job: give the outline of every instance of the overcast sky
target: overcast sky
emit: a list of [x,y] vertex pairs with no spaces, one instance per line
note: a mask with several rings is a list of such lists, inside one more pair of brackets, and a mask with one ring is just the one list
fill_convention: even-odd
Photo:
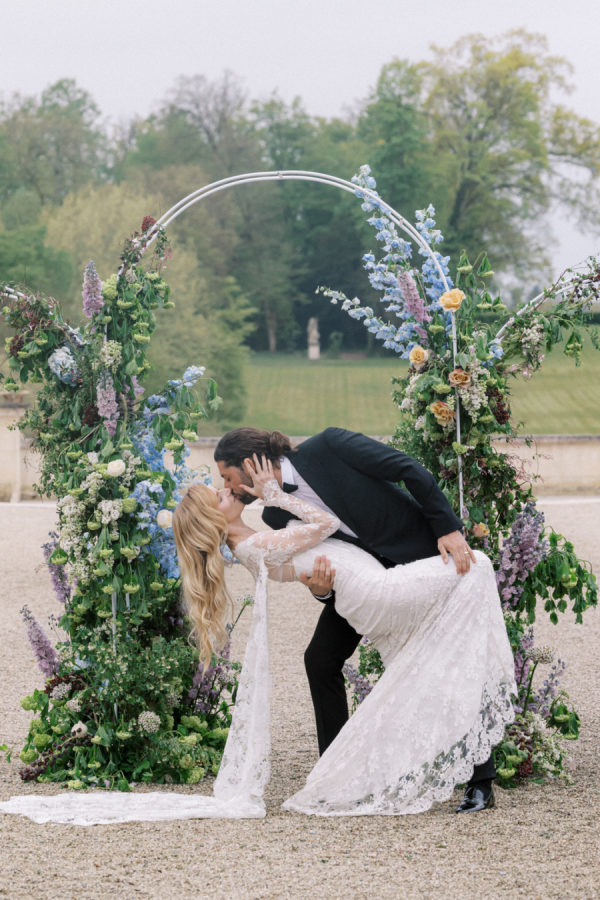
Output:
[[[216,79],[227,68],[241,76],[251,97],[264,98],[276,90],[286,101],[300,95],[309,114],[331,117],[342,113],[369,94],[383,64],[398,56],[416,61],[427,58],[431,43],[446,47],[465,34],[480,32],[490,37],[516,27],[547,35],[550,52],[566,57],[573,65],[574,94],[564,99],[579,113],[600,122],[600,17],[597,0],[461,0],[455,3],[441,0],[300,0],[291,3],[284,0],[109,0],[0,0],[0,89],[5,96],[15,91],[35,95],[59,78],[72,77],[92,95],[107,118],[117,119],[150,112],[179,75],[203,74]],[[600,237],[582,236],[572,226],[559,228],[563,244],[557,256],[557,266],[569,264],[598,249]]]

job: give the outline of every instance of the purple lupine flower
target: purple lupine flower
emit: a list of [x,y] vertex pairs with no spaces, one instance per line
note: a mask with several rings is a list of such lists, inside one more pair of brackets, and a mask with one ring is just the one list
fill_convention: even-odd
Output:
[[114,436],[116,429],[119,416],[118,405],[113,381],[111,376],[106,373],[102,373],[97,384],[97,408],[99,416],[103,419],[106,428],[111,437]]
[[50,540],[42,545],[43,552],[50,575],[54,591],[59,602],[64,605],[70,598],[71,594],[71,587],[68,583],[65,566],[56,564],[49,562],[50,557],[58,545],[59,541],[58,536],[56,532],[50,532],[49,535]]
[[89,318],[100,311],[104,305],[104,301],[102,295],[102,283],[98,275],[93,261],[89,261],[85,268],[82,293],[84,314]]
[[373,689],[373,685],[362,675],[358,671],[351,663],[345,663],[343,669],[343,673],[353,690],[356,703],[360,704]]
[[[538,712],[544,717],[548,717],[553,700],[557,697],[560,689],[559,681],[563,674],[566,668],[566,663],[559,658],[552,668],[548,676],[543,683],[534,696],[533,704]],[[529,707],[532,708],[532,703]]]
[[[406,311],[410,313],[415,320],[422,323],[431,321],[431,316],[425,305],[424,301],[419,292],[415,281],[410,273],[406,271],[401,271],[398,275],[398,284],[404,298]],[[426,333],[418,330],[421,337]]]
[[57,654],[49,639],[27,606],[25,605],[20,611],[26,621],[27,635],[41,670],[46,677],[51,677],[57,673],[59,662]]
[[529,502],[519,514],[513,524],[511,532],[504,544],[496,577],[496,581],[504,609],[515,608],[523,592],[523,586],[526,579],[536,566],[547,554],[549,545],[547,540],[540,540],[544,529],[544,515],[536,509],[534,503]]
[[[530,628],[523,636],[519,646],[514,655],[514,659],[515,681],[519,689],[519,693],[524,696],[528,683],[531,665],[531,661],[528,657],[528,652],[534,645],[533,628]],[[515,704],[515,710],[519,713],[523,711],[521,706]],[[530,701],[529,708],[532,706]]]
[[214,690],[214,668],[212,665],[206,666],[200,661],[192,680],[192,687],[188,693],[188,699],[194,703],[194,712],[201,714],[205,714],[209,712],[211,708],[211,694]]
[[144,394],[145,388],[139,384],[136,376],[134,375],[131,380],[132,380],[132,385],[135,397],[138,397]]

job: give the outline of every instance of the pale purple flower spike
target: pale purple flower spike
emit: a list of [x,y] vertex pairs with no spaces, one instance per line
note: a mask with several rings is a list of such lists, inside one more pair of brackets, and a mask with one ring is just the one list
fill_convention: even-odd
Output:
[[83,310],[85,315],[90,318],[101,310],[105,304],[102,295],[102,283],[98,275],[93,261],[89,261],[84,270],[84,275],[82,295],[83,299]]
[[41,626],[26,605],[21,610],[21,614],[25,617],[28,638],[36,657],[39,667],[46,677],[50,677],[57,673],[59,662],[58,657],[55,649]]
[[118,405],[113,381],[110,375],[103,373],[98,380],[97,389],[97,408],[99,416],[103,419],[106,428],[111,437],[114,436],[116,429],[119,416]]

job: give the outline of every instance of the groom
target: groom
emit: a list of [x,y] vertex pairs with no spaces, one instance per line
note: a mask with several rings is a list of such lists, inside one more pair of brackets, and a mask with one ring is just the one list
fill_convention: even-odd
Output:
[[[454,513],[432,474],[413,458],[361,434],[332,427],[304,441],[294,450],[285,434],[248,427],[231,430],[219,440],[213,455],[225,484],[245,503],[254,500],[239,485],[252,483],[242,468],[245,459],[264,455],[272,462],[276,478],[285,491],[298,491],[299,498],[334,513],[341,521],[340,530],[333,536],[355,544],[369,552],[387,567],[433,556],[439,551],[445,563],[452,556],[459,574],[466,574],[475,558],[462,533],[463,524]],[[348,720],[348,711],[343,669],[344,663],[355,651],[361,636],[336,612],[331,591],[316,569],[312,579],[304,581],[325,605],[312,639],[305,653],[305,664],[315,711],[319,750],[322,754]],[[495,805],[492,784],[496,773],[491,759],[476,767],[458,812],[478,811]],[[263,520],[273,529],[283,528],[293,515],[278,508],[264,507]]]

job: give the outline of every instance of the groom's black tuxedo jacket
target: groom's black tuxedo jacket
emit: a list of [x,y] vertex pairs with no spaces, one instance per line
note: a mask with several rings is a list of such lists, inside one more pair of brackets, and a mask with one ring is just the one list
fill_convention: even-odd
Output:
[[[404,563],[438,554],[437,538],[463,528],[431,473],[411,457],[361,434],[333,426],[305,441],[287,455],[295,469],[323,501],[358,537],[358,543],[373,554],[395,563]],[[283,528],[293,515],[276,507],[264,507],[263,520],[273,529]],[[336,532],[335,537],[355,542],[342,532]],[[398,487],[399,480],[403,482],[407,490]]]

